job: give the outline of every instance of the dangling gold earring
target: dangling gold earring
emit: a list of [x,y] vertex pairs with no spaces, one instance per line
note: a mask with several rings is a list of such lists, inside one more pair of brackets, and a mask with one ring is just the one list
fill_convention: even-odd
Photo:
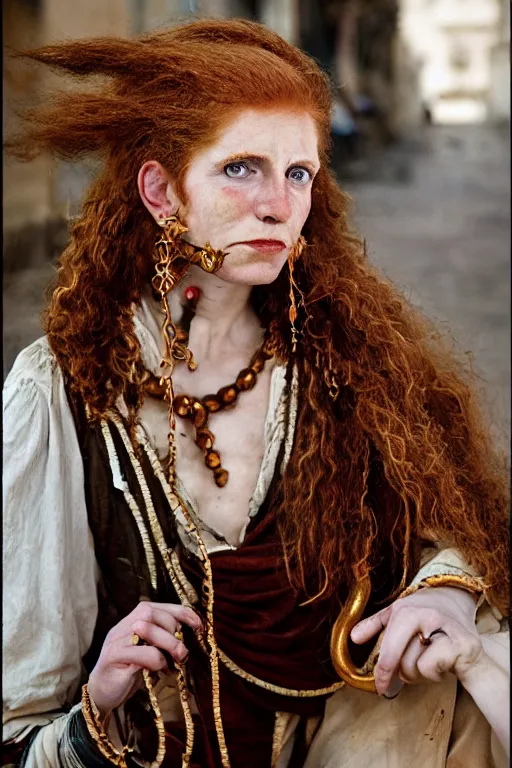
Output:
[[169,293],[185,275],[190,265],[181,256],[177,241],[187,230],[176,216],[162,217],[159,223],[163,230],[156,239],[154,252],[155,274],[152,280],[152,286],[158,295],[162,304],[165,315],[162,330],[165,342],[166,352],[160,364],[161,368],[168,367],[168,376],[161,378],[159,383],[161,387],[165,388],[165,399],[168,403],[169,433],[169,445],[168,476],[169,484],[173,489],[175,478],[176,456],[174,400],[174,394],[172,376],[175,360],[185,360],[190,370],[194,370],[197,366],[190,351],[187,346],[178,340],[176,327],[172,320],[168,298]]
[[168,260],[170,253],[173,261],[180,259],[180,271],[171,275],[174,279],[174,286],[184,275],[190,265],[197,265],[207,273],[215,273],[221,268],[226,254],[221,250],[215,250],[208,241],[202,246],[197,246],[182,239],[183,234],[187,232],[188,228],[182,224],[176,215],[165,217],[161,215],[159,224],[163,227],[164,233],[156,242],[157,250],[165,249],[165,255]]
[[155,262],[155,269],[156,273],[152,281],[153,287],[160,297],[171,291],[184,275],[185,271],[175,269],[178,265],[174,263],[174,270],[171,270],[171,266],[180,256],[180,252],[176,241],[189,230],[182,224],[176,216],[171,216],[165,217],[161,215],[158,223],[163,230],[156,239],[153,257]]
[[183,258],[182,249],[182,244],[177,242],[188,229],[180,222],[177,215],[165,217],[161,216],[160,225],[164,231],[156,238],[154,255],[155,265],[155,275],[152,281],[152,286],[163,306],[166,313],[166,322],[163,330],[168,354],[165,364],[173,366],[169,362],[172,358],[182,361],[186,361],[190,370],[195,370],[197,366],[193,359],[192,353],[182,341],[178,338],[176,329],[172,323],[168,312],[167,294],[182,280],[189,268],[189,263]]
[[307,243],[304,237],[300,236],[295,245],[290,249],[290,253],[288,258],[289,278],[290,287],[289,294],[290,301],[289,314],[289,318],[291,326],[292,348],[292,353],[296,353],[298,332],[295,323],[297,316],[297,307],[295,297],[295,290],[299,293],[302,301],[303,295],[296,282],[294,276],[294,267],[295,263],[298,259]]

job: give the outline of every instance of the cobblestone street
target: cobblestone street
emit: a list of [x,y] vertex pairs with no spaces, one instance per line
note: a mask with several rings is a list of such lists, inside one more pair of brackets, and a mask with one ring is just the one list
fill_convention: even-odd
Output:
[[[418,146],[407,144],[391,150],[375,161],[365,181],[349,181],[344,185],[356,201],[356,224],[367,241],[370,258],[391,279],[395,281],[412,301],[458,339],[461,351],[472,350],[493,423],[496,438],[508,445],[510,406],[510,156],[508,132],[490,127],[472,126],[463,128],[430,128]],[[4,374],[9,370],[18,351],[40,335],[39,317],[45,285],[52,276],[53,266],[43,266],[4,275]]]
[[400,286],[404,294],[445,332],[449,332],[457,339],[459,352],[471,351],[474,355],[474,369],[482,379],[482,393],[496,439],[508,448],[510,428],[510,153],[508,132],[487,126],[429,128],[421,147],[402,147],[393,150],[380,160],[374,174],[364,183],[349,182],[344,185],[356,202],[356,225],[367,241],[369,256],[382,272]]

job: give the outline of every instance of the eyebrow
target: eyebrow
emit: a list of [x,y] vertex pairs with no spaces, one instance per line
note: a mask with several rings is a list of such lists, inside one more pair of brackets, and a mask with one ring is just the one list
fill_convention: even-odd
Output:
[[[268,158],[266,156],[251,154],[253,153],[236,153],[238,154],[228,156],[215,165],[216,169],[221,170],[227,165],[238,162],[247,161],[257,164],[268,162]],[[303,166],[311,168],[315,172],[320,168],[313,160],[298,160],[290,164],[290,166]]]

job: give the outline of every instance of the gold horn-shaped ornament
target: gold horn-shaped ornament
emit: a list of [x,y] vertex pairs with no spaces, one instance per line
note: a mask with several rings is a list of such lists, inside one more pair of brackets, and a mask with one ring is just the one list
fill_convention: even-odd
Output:
[[364,675],[360,673],[350,657],[349,650],[349,639],[350,633],[354,627],[361,619],[371,593],[371,584],[369,574],[358,580],[356,584],[332,629],[330,649],[331,659],[336,672],[347,685],[364,691],[376,693],[375,678],[373,674]]
[[199,266],[208,273],[215,273],[221,268],[226,254],[221,250],[214,250],[208,241],[203,248],[199,252]]

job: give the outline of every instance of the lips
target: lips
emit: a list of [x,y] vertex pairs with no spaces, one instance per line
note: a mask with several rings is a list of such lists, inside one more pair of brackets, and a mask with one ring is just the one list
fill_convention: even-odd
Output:
[[270,239],[255,239],[257,240],[246,241],[242,241],[236,244],[244,245],[248,245],[250,247],[260,251],[271,252],[278,252],[286,248],[286,245],[283,241]]

